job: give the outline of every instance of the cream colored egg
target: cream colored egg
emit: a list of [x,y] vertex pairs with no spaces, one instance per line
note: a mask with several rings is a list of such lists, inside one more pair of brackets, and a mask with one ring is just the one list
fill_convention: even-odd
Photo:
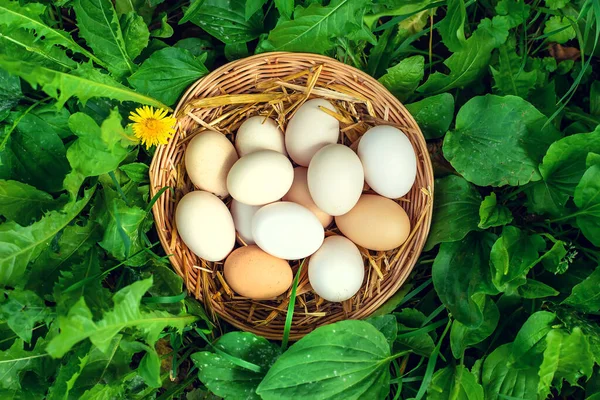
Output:
[[257,300],[263,300],[275,298],[288,290],[291,285],[293,278],[293,273],[287,261],[273,256],[265,252],[255,245],[241,247],[232,252],[226,260],[224,264],[224,273],[225,279],[229,286],[237,293],[242,296]]
[[219,198],[212,194],[204,191],[194,191],[185,195],[179,202],[176,209],[176,221],[177,231],[183,241],[194,254],[208,261],[221,261],[230,253],[235,244],[235,230],[232,217],[227,207]]
[[227,189],[227,176],[231,168],[238,159],[238,156],[232,143],[221,133],[214,131],[204,131],[195,136],[189,143],[185,152],[185,165],[187,173],[194,185],[200,189],[211,192],[220,197],[226,197],[229,193]]
[[241,203],[234,199],[233,199],[230,206],[231,212],[235,226],[235,228],[243,242],[249,245],[255,243],[252,234],[252,220],[254,215],[262,206],[253,206]]
[[287,156],[285,145],[283,132],[279,128],[277,124],[273,119],[262,116],[255,116],[247,119],[243,122],[236,133],[235,144],[238,154],[241,157],[256,151],[263,150],[274,150]]
[[292,160],[298,164],[307,167],[315,153],[325,146],[329,144],[337,143],[339,135],[339,121],[320,109],[319,107],[323,107],[332,111],[336,111],[334,106],[326,100],[322,99],[312,99],[302,105],[288,123],[285,135],[285,143],[287,151]]
[[319,250],[310,257],[308,268],[309,281],[313,289],[318,295],[326,300],[334,302],[339,302],[347,300],[356,294],[362,285],[364,277],[364,262],[359,250],[354,243],[342,236],[330,236],[325,239]]
[[415,181],[417,169],[416,157],[413,147],[406,135],[400,130],[392,126],[382,125],[371,128],[361,137],[357,151],[364,168],[365,180],[374,191],[383,196],[390,198],[400,198],[409,192]]
[[318,208],[330,215],[336,216],[344,214],[351,210],[357,202],[361,195],[364,183],[364,177],[363,168],[359,158],[350,148],[340,144],[331,144],[324,147],[315,154],[309,166],[307,176],[309,189],[311,196]]
[[281,199],[287,192],[292,185],[294,174],[292,165],[288,158],[280,153],[272,150],[262,150],[247,155],[239,159],[232,167],[227,178],[227,187],[232,197],[242,203],[249,205],[263,205]]
[[304,167],[296,167],[294,170],[294,180],[291,187],[282,200],[297,203],[307,208],[317,216],[324,228],[331,224],[333,217],[318,208],[311,197],[308,187],[307,176],[308,170]]
[[314,253],[322,245],[324,238],[324,230],[318,219],[310,210],[296,203],[281,201],[264,206],[254,215],[252,235],[257,245],[266,252],[276,257],[288,260],[295,260],[304,258]]
[[411,225],[407,214],[401,206],[392,200],[378,195],[364,194],[353,209],[349,212],[335,218],[338,229],[347,237],[358,245],[371,250],[385,251],[394,249],[402,245],[407,239],[410,233]]

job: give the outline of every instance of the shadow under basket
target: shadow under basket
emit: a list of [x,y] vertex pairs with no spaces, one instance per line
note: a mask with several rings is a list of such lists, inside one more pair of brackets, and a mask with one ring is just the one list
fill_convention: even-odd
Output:
[[[406,210],[411,222],[411,232],[407,241],[399,248],[385,252],[360,249],[365,262],[365,279],[359,293],[343,303],[328,302],[313,292],[308,281],[308,262],[304,263],[300,276],[290,335],[291,341],[299,339],[319,326],[345,319],[360,319],[368,317],[401,287],[413,268],[424,246],[430,228],[433,197],[433,172],[424,137],[414,119],[401,103],[375,79],[356,69],[327,57],[311,54],[278,52],[261,54],[226,64],[193,84],[182,97],[175,111],[178,122],[176,133],[169,143],[158,147],[150,168],[151,192],[153,196],[166,186],[174,189],[164,191],[153,206],[153,212],[160,241],[176,272],[182,277],[189,292],[203,303],[212,316],[217,315],[238,328],[275,340],[282,339],[291,290],[272,300],[256,301],[238,296],[228,287],[223,277],[223,262],[207,262],[194,255],[182,241],[177,232],[174,216],[177,202],[194,187],[186,173],[183,160],[187,143],[197,133],[207,129],[212,129],[225,134],[233,143],[237,129],[245,118],[256,115],[268,116],[276,120],[282,129],[298,107],[310,98],[325,98],[335,105],[338,111],[330,113],[340,121],[341,143],[355,149],[361,135],[370,127],[383,124],[397,126],[408,136],[417,156],[417,174],[414,186],[405,197],[395,200]],[[295,275],[303,260],[289,262]],[[333,223],[326,231],[326,235],[340,234]],[[223,200],[229,205],[231,197]],[[371,192],[366,185],[365,192]]]

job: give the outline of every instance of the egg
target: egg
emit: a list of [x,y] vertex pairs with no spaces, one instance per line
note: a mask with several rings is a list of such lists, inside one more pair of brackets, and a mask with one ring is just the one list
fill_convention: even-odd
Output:
[[330,215],[336,216],[344,214],[351,210],[357,202],[361,195],[364,183],[364,176],[363,167],[359,158],[350,148],[340,144],[331,144],[324,147],[315,154],[309,166],[307,175],[308,185],[311,196],[318,208]]
[[299,204],[307,208],[317,216],[324,228],[331,224],[333,217],[318,208],[311,197],[308,187],[307,176],[308,168],[300,167],[296,167],[294,170],[294,179],[291,187],[282,200],[289,201]]
[[255,245],[241,247],[232,252],[226,260],[224,264],[224,276],[226,281],[233,291],[242,296],[257,300],[262,300],[271,299],[284,293],[291,285],[293,278],[293,274],[288,262],[279,258],[273,256],[265,252]]
[[329,144],[337,143],[339,135],[339,121],[320,109],[319,106],[333,111],[337,111],[331,103],[323,99],[312,99],[300,106],[287,125],[285,136],[285,143],[287,151],[292,160],[298,164],[307,167],[315,153],[325,146]]
[[411,229],[409,218],[404,209],[394,201],[378,195],[364,194],[353,209],[346,214],[335,218],[336,224],[341,233],[358,245],[371,250],[385,251],[394,249],[402,245],[408,237]]
[[249,205],[263,205],[281,199],[288,191],[292,184],[294,176],[293,167],[288,158],[282,154],[272,150],[261,150],[247,155],[239,159],[232,167],[227,177],[227,187],[232,197],[242,203]]
[[317,217],[308,209],[296,203],[282,201],[266,205],[255,213],[252,223],[252,235],[257,245],[266,252],[276,257],[288,260],[295,260],[304,258],[314,253],[322,245],[324,238],[324,229]]
[[330,236],[325,239],[319,250],[310,257],[308,268],[308,274],[310,283],[315,293],[326,300],[334,302],[339,302],[347,300],[356,294],[361,287],[364,277],[364,268],[363,259],[357,246],[348,239],[342,236]]
[[236,230],[244,243],[249,245],[254,243],[252,235],[252,219],[254,215],[262,206],[253,206],[241,203],[233,198],[230,208]]
[[254,116],[245,120],[238,129],[235,140],[235,146],[240,157],[261,150],[274,150],[287,156],[285,145],[283,132],[279,128],[277,124],[273,119],[262,116]]
[[371,128],[361,137],[357,151],[364,168],[365,179],[369,186],[380,195],[390,198],[400,198],[409,192],[416,179],[417,165],[416,156],[412,145],[406,135],[400,130],[392,126],[382,125]]
[[230,253],[235,244],[235,230],[232,217],[226,205],[217,197],[211,193],[204,191],[193,191],[183,196],[177,205],[175,214],[177,230],[182,240],[193,253],[207,261],[221,261]]
[[194,185],[200,189],[206,191],[211,192],[220,197],[226,197],[229,193],[227,187],[227,176],[231,168],[238,159],[238,156],[232,143],[221,133],[209,130],[199,133],[190,140],[185,152],[185,165],[187,173]]

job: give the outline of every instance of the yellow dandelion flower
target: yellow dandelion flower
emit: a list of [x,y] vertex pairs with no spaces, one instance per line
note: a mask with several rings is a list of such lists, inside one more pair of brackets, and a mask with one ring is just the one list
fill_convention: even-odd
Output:
[[147,149],[155,145],[166,144],[175,132],[176,119],[171,116],[167,116],[167,110],[161,108],[156,110],[152,107],[148,106],[143,106],[130,113],[129,119],[134,122],[132,127],[135,137],[139,139],[141,143],[145,145]]

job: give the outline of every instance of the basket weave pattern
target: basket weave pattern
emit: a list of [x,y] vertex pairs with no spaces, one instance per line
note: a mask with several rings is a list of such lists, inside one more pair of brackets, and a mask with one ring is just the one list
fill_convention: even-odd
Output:
[[[290,290],[275,300],[255,301],[235,295],[223,280],[223,262],[207,262],[194,255],[180,239],[174,223],[174,215],[177,202],[186,193],[194,189],[185,171],[183,160],[186,145],[194,134],[208,128],[221,132],[233,141],[235,132],[244,119],[257,114],[268,115],[285,127],[285,108],[294,109],[306,99],[294,100],[308,92],[311,97],[326,97],[340,108],[346,107],[344,114],[352,117],[352,121],[341,122],[342,143],[355,148],[359,138],[371,125],[386,124],[397,126],[409,137],[417,156],[417,176],[414,186],[406,196],[398,201],[407,212],[413,228],[408,240],[401,248],[386,252],[369,251],[361,248],[366,267],[364,284],[358,294],[344,303],[331,303],[320,298],[312,292],[308,279],[306,262],[302,268],[297,294],[290,339],[296,340],[319,326],[344,319],[358,319],[367,317],[395,293],[407,278],[418,258],[426,240],[430,228],[433,190],[433,172],[425,141],[419,127],[404,106],[377,81],[363,72],[327,57],[311,54],[289,53],[267,53],[226,64],[198,81],[188,89],[180,101],[175,112],[178,119],[177,131],[169,144],[158,147],[150,168],[151,190],[153,196],[165,186],[175,189],[165,191],[154,204],[153,211],[159,238],[176,272],[182,277],[189,292],[204,303],[210,314],[218,315],[238,328],[273,339],[281,339],[289,300]],[[265,93],[265,87],[277,80],[284,80],[278,94],[296,93],[296,97],[283,100],[214,105],[200,100],[234,94]],[[364,101],[341,102],[349,95]],[[327,231],[326,235],[339,233],[333,224]],[[295,274],[302,261],[290,263]],[[339,97],[327,95],[333,92],[339,93]],[[305,88],[304,92],[298,92],[297,87]]]

